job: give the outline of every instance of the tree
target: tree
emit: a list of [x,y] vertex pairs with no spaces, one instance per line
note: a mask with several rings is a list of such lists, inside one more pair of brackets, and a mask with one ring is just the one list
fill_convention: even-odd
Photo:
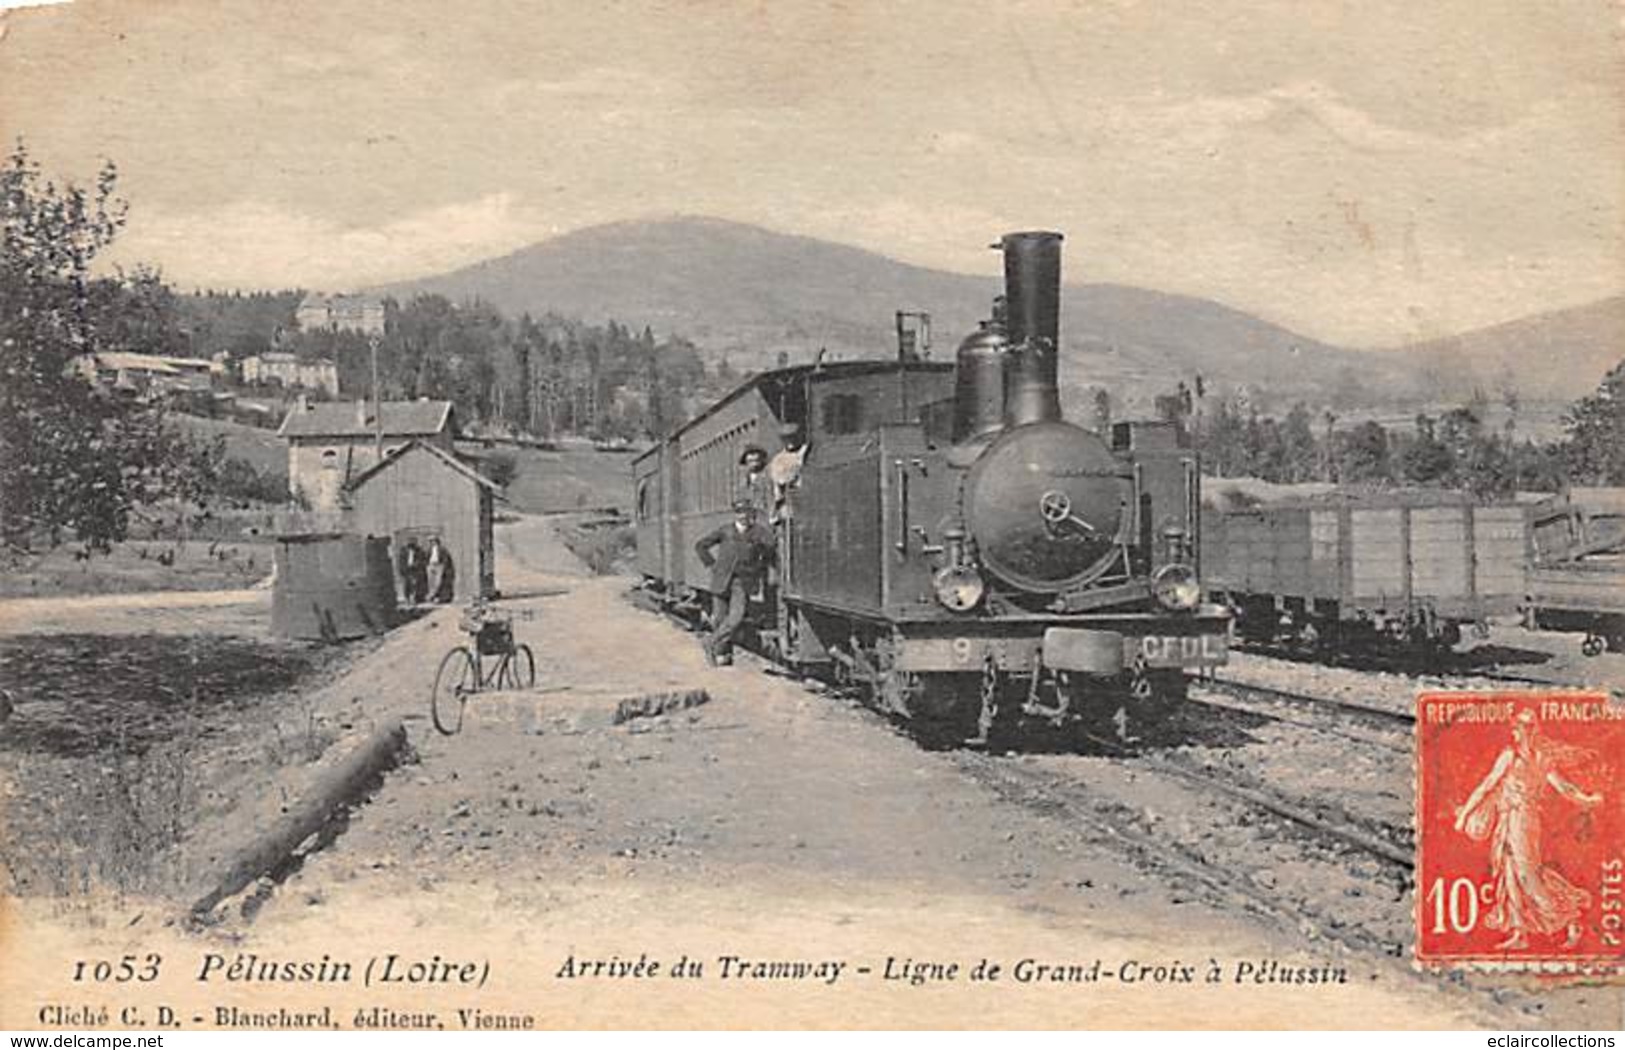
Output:
[[1367,420],[1343,435],[1343,445],[1339,459],[1339,478],[1349,482],[1381,483],[1392,480],[1388,434],[1378,422]]
[[1316,442],[1311,423],[1312,417],[1307,407],[1300,402],[1293,405],[1281,427],[1285,476],[1281,480],[1292,483],[1310,480],[1314,475],[1319,457]]
[[108,163],[90,189],[47,181],[20,142],[0,170],[0,538],[14,552],[62,542],[70,532],[90,549],[105,550],[125,537],[133,508],[172,496],[196,496],[203,477],[196,469],[200,451],[165,429],[159,407],[100,394],[79,369],[89,354],[116,350],[173,351],[166,343],[176,331],[172,298],[153,274],[143,271],[129,277],[93,277],[92,264],[122,227],[127,207],[115,196],[116,170]]
[[1158,418],[1163,421],[1175,423],[1183,427],[1193,408],[1192,392],[1182,379],[1177,384],[1175,390],[1170,393],[1156,395],[1153,400],[1154,409]]
[[1456,460],[1450,446],[1438,436],[1436,422],[1423,412],[1415,418],[1415,437],[1407,442],[1400,456],[1400,466],[1405,480],[1418,484],[1443,484],[1455,469]]
[[1603,379],[1596,392],[1574,403],[1566,414],[1565,427],[1567,434],[1564,453],[1572,480],[1625,485],[1625,361],[1621,361]]

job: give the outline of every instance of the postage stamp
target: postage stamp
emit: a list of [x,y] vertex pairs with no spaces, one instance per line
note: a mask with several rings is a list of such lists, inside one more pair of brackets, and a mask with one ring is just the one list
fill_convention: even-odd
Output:
[[1416,960],[1424,967],[1536,972],[1625,973],[1625,705],[1600,692],[1499,692],[1423,694],[1418,700],[1416,831]]

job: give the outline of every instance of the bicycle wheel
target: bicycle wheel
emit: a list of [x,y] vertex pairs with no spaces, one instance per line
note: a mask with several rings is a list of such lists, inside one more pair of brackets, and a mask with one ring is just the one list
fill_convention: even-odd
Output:
[[534,686],[535,678],[535,665],[532,651],[528,645],[520,643],[504,661],[500,677],[500,687],[508,689],[528,689]]
[[436,676],[432,692],[431,713],[434,726],[441,734],[452,735],[461,729],[467,696],[478,689],[478,669],[474,658],[466,648],[458,647],[447,653],[443,659]]

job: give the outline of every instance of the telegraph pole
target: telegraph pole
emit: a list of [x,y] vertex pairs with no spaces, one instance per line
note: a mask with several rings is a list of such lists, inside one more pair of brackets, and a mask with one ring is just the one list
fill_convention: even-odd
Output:
[[379,349],[379,338],[375,333],[368,336],[370,355],[372,390],[375,406],[375,455],[377,463],[383,460],[383,442],[384,436],[379,379],[378,353]]

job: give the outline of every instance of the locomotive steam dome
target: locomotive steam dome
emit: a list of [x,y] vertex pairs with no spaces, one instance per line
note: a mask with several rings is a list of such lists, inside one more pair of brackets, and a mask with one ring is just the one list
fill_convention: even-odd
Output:
[[984,566],[1006,582],[1026,591],[1053,593],[1081,585],[1103,571],[1117,544],[1131,488],[1114,456],[1096,435],[1058,420],[1033,424],[1006,431],[986,448],[969,472],[964,495],[964,515]]

